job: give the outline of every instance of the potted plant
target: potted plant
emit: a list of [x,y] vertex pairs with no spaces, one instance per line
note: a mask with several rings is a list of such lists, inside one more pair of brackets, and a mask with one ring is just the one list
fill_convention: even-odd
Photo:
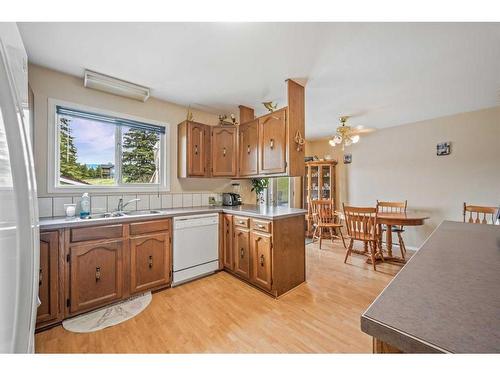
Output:
[[262,178],[258,179],[256,178],[251,180],[252,187],[251,191],[255,191],[256,195],[256,199],[257,205],[266,205],[267,196],[266,192],[269,185],[269,178]]

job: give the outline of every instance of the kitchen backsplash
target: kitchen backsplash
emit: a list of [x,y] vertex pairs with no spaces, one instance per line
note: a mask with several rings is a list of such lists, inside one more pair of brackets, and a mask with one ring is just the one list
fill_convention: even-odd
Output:
[[[185,193],[159,194],[137,194],[115,195],[94,195],[90,194],[91,200],[91,213],[99,213],[110,212],[116,210],[118,205],[119,199],[122,198],[124,203],[130,200],[137,198],[141,200],[128,205],[124,211],[133,210],[162,209],[186,207],[208,206],[210,196],[220,200],[220,193],[206,192],[201,193]],[[63,196],[59,197],[38,197],[39,209],[39,217],[65,216],[64,204],[76,203],[76,211],[79,215],[81,196]]]

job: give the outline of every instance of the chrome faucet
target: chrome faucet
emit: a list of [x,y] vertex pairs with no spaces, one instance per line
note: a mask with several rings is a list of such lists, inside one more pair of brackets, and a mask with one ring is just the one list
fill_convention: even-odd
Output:
[[117,210],[118,212],[122,212],[125,207],[130,204],[134,202],[140,201],[142,199],[132,199],[128,201],[125,203],[123,203],[123,198],[120,198],[118,204]]

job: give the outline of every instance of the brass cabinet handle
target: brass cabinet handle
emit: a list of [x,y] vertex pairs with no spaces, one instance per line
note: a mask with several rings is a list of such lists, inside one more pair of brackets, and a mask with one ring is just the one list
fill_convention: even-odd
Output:
[[39,286],[41,286],[42,285],[43,273],[42,269],[40,267],[39,272]]
[[241,248],[240,251],[240,257],[243,258],[244,258],[244,248]]
[[151,254],[148,258],[148,264],[149,268],[152,268],[153,266],[153,257]]
[[263,268],[264,264],[264,256],[262,253],[260,256],[260,264]]
[[239,220],[241,221],[237,222],[240,224],[244,224],[244,221]]
[[100,280],[101,276],[101,269],[100,267],[96,267],[95,275],[95,279],[97,283]]
[[226,147],[224,147],[223,150],[223,155],[225,158],[226,154]]
[[198,145],[193,146],[195,147],[194,151],[195,155],[198,155]]
[[273,149],[274,147],[274,140],[272,137],[270,140],[270,149]]
[[248,145],[247,148],[247,154],[250,154],[250,145]]
[[258,228],[264,228],[265,226],[261,224],[258,224]]

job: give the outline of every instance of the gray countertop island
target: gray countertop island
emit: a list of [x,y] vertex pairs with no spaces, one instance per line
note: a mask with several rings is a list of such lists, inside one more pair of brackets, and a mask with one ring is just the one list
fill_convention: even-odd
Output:
[[374,344],[378,341],[400,351],[410,353],[500,353],[500,226],[444,221],[373,303],[361,316],[361,330],[374,337]]

